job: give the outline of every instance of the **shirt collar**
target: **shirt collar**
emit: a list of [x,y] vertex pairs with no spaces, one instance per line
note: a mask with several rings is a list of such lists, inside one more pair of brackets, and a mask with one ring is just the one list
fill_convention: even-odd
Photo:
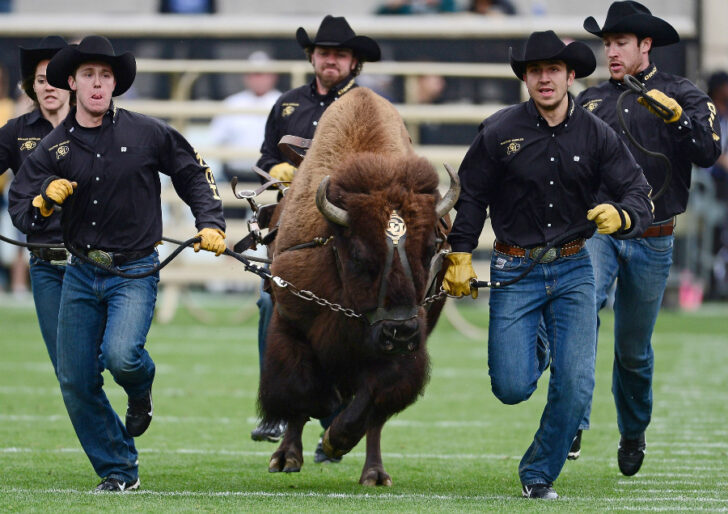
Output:
[[28,124],[34,124],[40,120],[45,118],[43,117],[39,108],[36,108],[28,114],[27,120]]
[[354,74],[349,76],[331,88],[326,95],[320,95],[317,90],[315,76],[310,85],[312,95],[319,98],[330,97],[337,97],[343,95],[355,86],[356,86]]
[[553,129],[561,126],[568,122],[572,117],[575,111],[576,104],[574,98],[571,93],[567,92],[568,102],[567,114],[565,119],[558,125],[554,127],[549,127],[547,122],[542,116],[538,110],[532,98],[526,102],[526,109],[530,116],[535,117],[539,124],[544,123],[546,127]]
[[[654,77],[658,70],[654,63],[650,63],[646,68],[635,75],[635,78],[644,84],[645,83]],[[614,85],[622,89],[626,88],[622,82],[611,78],[608,80]]]
[[[109,108],[105,114],[101,126],[108,124],[107,119],[111,123],[116,123],[119,114],[118,109],[114,104],[112,99],[112,101]],[[79,124],[76,121],[75,115],[77,111],[77,106],[72,106],[69,111],[68,115],[63,122],[63,125],[68,129]]]

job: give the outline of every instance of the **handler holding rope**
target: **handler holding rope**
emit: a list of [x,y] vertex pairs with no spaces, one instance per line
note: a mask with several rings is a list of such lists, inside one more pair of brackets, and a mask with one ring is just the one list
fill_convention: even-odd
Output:
[[[618,428],[621,435],[618,452],[619,469],[626,476],[637,474],[643,461],[646,447],[645,431],[650,422],[652,406],[652,380],[654,365],[651,338],[672,263],[674,217],[686,210],[693,162],[702,167],[710,167],[720,155],[720,130],[715,107],[707,96],[686,79],[659,71],[650,60],[650,48],[677,43],[680,39],[673,27],[663,20],[652,15],[646,7],[634,1],[617,1],[610,6],[602,29],[592,16],[584,20],[584,29],[603,39],[610,80],[586,90],[577,98],[577,102],[606,122],[622,135],[654,190],[654,223],[636,238],[628,240],[615,239],[606,234],[597,234],[588,244],[595,272],[597,311],[605,305],[609,291],[616,280],[614,337],[615,341],[612,390],[616,404]],[[618,101],[629,85],[625,78],[629,74],[650,91],[641,96],[627,96],[620,107]],[[668,164],[627,141],[630,134],[644,147],[666,154]],[[573,443],[570,458],[577,458],[580,451],[581,429]],[[661,114],[649,104],[651,98],[669,108]],[[589,428],[590,404],[579,429]],[[600,201],[611,197],[605,190],[599,194]],[[619,123],[618,115],[623,116],[625,127]],[[671,162],[671,179],[667,168]]]
[[[66,41],[59,36],[49,36],[42,39],[35,48],[19,48],[19,57],[21,72],[21,87],[33,102],[35,108],[30,112],[13,119],[0,129],[0,175],[10,168],[17,174],[23,161],[33,152],[43,138],[66,117],[69,111],[70,92],[50,85],[46,77],[46,69],[49,61],[58,51],[67,46]],[[63,247],[60,220],[60,215],[55,214],[46,222],[44,230],[32,232],[25,230],[29,245],[56,246],[45,248],[32,248],[30,260],[30,275],[35,307],[42,336],[54,369],[57,374],[56,341],[60,298],[67,253]]]
[[[452,232],[448,238],[453,248],[442,287],[453,296],[478,295],[470,282],[476,278],[471,262],[471,253],[476,246],[489,208],[496,239],[491,265],[491,283],[488,361],[493,393],[505,404],[515,404],[530,398],[544,369],[537,361],[536,345],[539,322],[543,316],[551,343],[551,373],[547,403],[533,442],[521,460],[519,471],[523,497],[553,500],[558,497],[552,486],[565,463],[570,446],[593,390],[596,314],[594,304],[594,277],[585,241],[594,231],[593,220],[601,233],[620,233],[624,238],[640,234],[652,220],[648,184],[633,157],[611,128],[578,106],[568,92],[575,78],[588,76],[596,67],[595,57],[586,45],[576,42],[566,45],[551,31],[531,33],[521,59],[510,56],[511,67],[518,78],[525,81],[531,100],[502,110],[481,123],[480,131],[467,153],[459,171],[462,188]],[[596,205],[598,187],[605,186],[619,202]],[[538,262],[529,274],[521,274],[534,260]]]
[[[155,246],[162,238],[160,171],[169,175],[178,194],[191,207],[199,232],[195,250],[205,249],[219,254],[226,251],[222,205],[212,173],[203,160],[178,132],[158,120],[114,107],[112,97],[123,93],[134,83],[136,64],[132,53],[116,55],[110,42],[102,36],[87,36],[78,44],[58,52],[48,65],[47,76],[53,86],[76,91],[77,107],[39,144],[37,149],[24,163],[10,190],[13,222],[23,230],[42,230],[58,204],[68,203],[61,214],[65,245],[75,253],[123,274],[144,274],[159,263]],[[121,492],[139,487],[137,453],[133,438],[145,432],[153,415],[151,391],[156,366],[144,347],[153,315],[159,277],[158,271],[136,280],[119,276],[74,256],[67,266],[61,297],[58,333],[58,375],[65,403],[78,437],[97,474],[103,478],[96,491]],[[116,382],[124,388],[129,398],[125,424],[117,417],[103,390],[102,369],[108,369]]]

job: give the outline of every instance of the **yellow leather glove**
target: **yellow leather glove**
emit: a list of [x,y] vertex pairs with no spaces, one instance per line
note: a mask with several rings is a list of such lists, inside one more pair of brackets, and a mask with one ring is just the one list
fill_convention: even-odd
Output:
[[472,265],[472,254],[465,252],[453,252],[445,255],[445,258],[448,262],[448,267],[445,274],[442,285],[444,290],[449,294],[454,296],[471,295],[475,299],[478,295],[478,289],[470,287],[470,281],[477,278]]
[[682,108],[677,101],[656,89],[652,89],[646,94],[672,111],[673,115],[671,118],[667,119],[663,118],[644,98],[640,96],[637,101],[648,109],[651,113],[660,117],[666,123],[673,123],[679,120],[682,114]]
[[287,162],[282,162],[277,164],[270,169],[269,174],[273,177],[283,182],[288,182],[292,181],[297,168]]
[[62,205],[67,197],[74,193],[74,190],[78,184],[75,182],[71,182],[66,179],[57,179],[50,182],[45,191],[45,195],[58,205]]
[[43,217],[49,217],[55,211],[53,206],[48,207],[45,201],[41,195],[37,195],[32,201],[32,205],[40,209],[40,212]]
[[[621,221],[620,216],[616,208],[610,204],[600,204],[587,212],[587,219],[596,222],[598,233],[603,234],[611,234],[621,229]],[[624,231],[628,230],[631,226],[631,220],[629,215],[626,211],[622,210],[625,220],[625,224]]]
[[226,236],[224,232],[217,228],[204,228],[195,236],[201,238],[201,242],[194,243],[193,247],[195,252],[199,252],[200,248],[213,252],[218,256],[226,250],[226,246],[224,240]]

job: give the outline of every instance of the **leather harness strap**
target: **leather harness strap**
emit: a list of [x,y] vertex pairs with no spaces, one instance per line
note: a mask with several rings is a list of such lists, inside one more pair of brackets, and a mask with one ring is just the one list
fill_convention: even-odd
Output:
[[306,149],[310,148],[312,140],[290,135],[283,135],[278,144],[278,148],[295,166],[299,166],[305,156],[294,148]]

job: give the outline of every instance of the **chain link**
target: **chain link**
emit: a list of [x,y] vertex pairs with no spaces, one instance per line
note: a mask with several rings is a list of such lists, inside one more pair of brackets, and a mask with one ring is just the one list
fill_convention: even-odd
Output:
[[[363,318],[363,315],[357,313],[352,309],[346,308],[339,304],[331,302],[318,296],[310,290],[301,290],[295,287],[294,285],[278,276],[270,276],[271,280],[278,286],[282,288],[288,289],[291,293],[305,301],[313,301],[322,307],[326,307],[335,312],[340,312],[344,315],[350,318]],[[421,305],[425,306],[447,296],[447,293],[441,288],[439,292],[424,299]]]

